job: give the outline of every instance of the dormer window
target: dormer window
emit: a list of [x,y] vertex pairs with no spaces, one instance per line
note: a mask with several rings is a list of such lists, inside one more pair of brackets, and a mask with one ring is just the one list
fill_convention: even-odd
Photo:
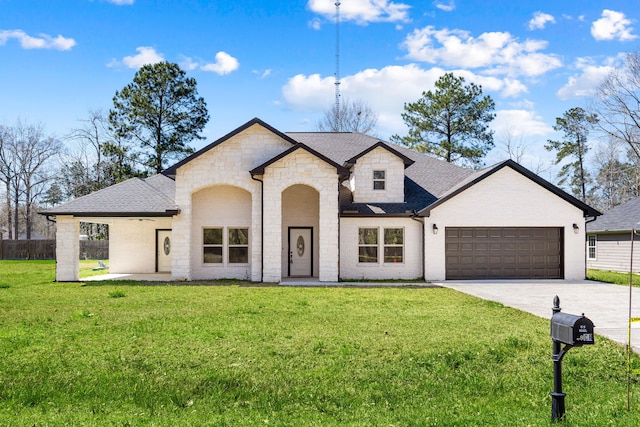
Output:
[[385,171],[383,170],[374,170],[373,173],[373,189],[376,190],[385,190]]

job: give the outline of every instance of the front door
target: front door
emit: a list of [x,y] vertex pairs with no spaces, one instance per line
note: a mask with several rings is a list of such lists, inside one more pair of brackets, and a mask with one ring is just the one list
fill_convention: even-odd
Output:
[[171,272],[171,230],[157,230],[157,248],[156,252],[157,266],[157,272]]
[[312,227],[306,227],[302,228],[289,228],[289,277],[308,277],[312,276],[313,267],[312,263],[313,257],[313,252]]

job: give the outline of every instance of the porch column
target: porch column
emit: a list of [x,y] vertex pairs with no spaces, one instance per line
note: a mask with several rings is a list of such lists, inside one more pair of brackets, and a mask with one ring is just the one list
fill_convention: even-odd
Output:
[[328,182],[320,192],[319,233],[319,280],[322,282],[337,282],[339,274],[339,218],[338,193],[334,178]]
[[281,260],[282,252],[282,194],[280,188],[274,184],[268,185],[272,182],[265,179],[264,186],[264,259],[263,282],[280,282],[282,278],[282,264]]
[[58,215],[56,219],[56,281],[79,281],[79,236],[80,232],[79,221],[72,216],[62,216]]

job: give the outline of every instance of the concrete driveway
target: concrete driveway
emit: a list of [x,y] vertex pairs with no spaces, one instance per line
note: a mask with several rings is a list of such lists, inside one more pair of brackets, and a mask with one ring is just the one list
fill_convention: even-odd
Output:
[[[554,295],[558,295],[560,299],[560,306],[563,312],[579,315],[583,313],[594,323],[596,334],[606,337],[623,344],[627,344],[629,308],[629,287],[592,281],[575,281],[553,280],[536,281],[528,280],[493,280],[491,281],[441,281],[438,285],[449,288],[487,300],[495,301],[547,319],[551,318]],[[635,352],[640,353],[640,322],[632,324],[631,344]],[[631,317],[640,317],[640,288],[633,288]]]

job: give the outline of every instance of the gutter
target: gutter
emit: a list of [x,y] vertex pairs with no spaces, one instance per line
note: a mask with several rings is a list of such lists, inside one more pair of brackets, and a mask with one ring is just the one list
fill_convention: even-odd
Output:
[[425,260],[426,252],[426,243],[425,238],[424,221],[423,217],[419,216],[417,212],[413,209],[410,219],[411,219],[421,224],[422,249],[421,260],[421,267],[422,279],[426,282],[426,275],[425,266],[426,258]]
[[251,178],[256,181],[260,182],[261,192],[261,263],[260,282],[264,281],[263,280],[264,272],[264,184],[263,180],[257,178],[251,173]]
[[585,235],[584,250],[585,257],[584,266],[584,276],[586,280],[587,275],[588,265],[588,253],[587,255],[588,247],[588,243],[587,224],[596,220],[598,216],[593,216],[589,219],[588,220],[586,215],[585,217],[584,228]]

